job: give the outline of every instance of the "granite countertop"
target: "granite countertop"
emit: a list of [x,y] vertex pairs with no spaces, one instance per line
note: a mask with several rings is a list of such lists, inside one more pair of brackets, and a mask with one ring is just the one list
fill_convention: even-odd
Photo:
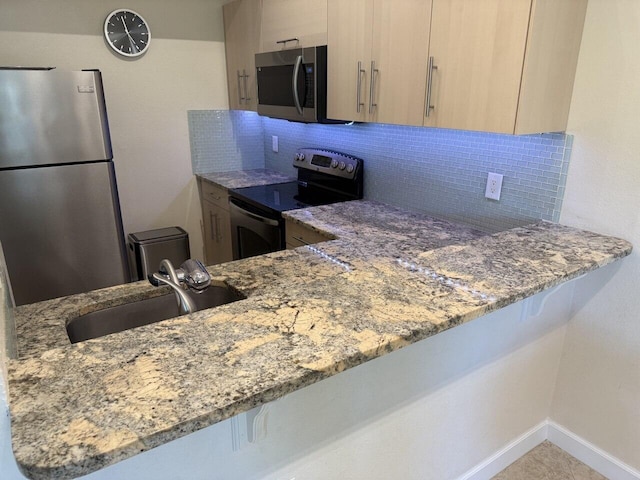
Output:
[[19,359],[9,362],[9,391],[14,454],[24,473],[32,478],[69,478],[85,474],[215,423],[377,357],[480,316],[629,255],[633,246],[623,240],[546,222],[488,235],[466,227],[363,200],[286,212],[287,219],[331,236],[335,240],[207,268],[217,281],[227,283],[247,296],[245,300],[70,346],[64,332],[66,320],[111,305],[166,292],[141,282],[16,308]]
[[241,188],[255,186],[291,182],[297,179],[278,172],[267,169],[254,169],[252,170],[242,170],[223,172],[218,172],[202,174],[197,174],[196,176],[206,181],[227,189]]

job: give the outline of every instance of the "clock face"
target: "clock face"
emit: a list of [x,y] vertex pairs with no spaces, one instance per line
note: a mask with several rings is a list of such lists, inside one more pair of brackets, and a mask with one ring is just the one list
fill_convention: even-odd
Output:
[[104,35],[107,42],[112,49],[118,54],[129,57],[135,57],[143,54],[148,49],[151,38],[151,32],[145,20],[137,13],[131,10],[123,9],[119,9],[109,14],[105,20],[104,29]]

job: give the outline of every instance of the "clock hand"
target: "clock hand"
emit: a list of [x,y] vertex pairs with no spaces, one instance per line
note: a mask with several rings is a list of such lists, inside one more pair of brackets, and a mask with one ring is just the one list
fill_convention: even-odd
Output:
[[131,43],[135,49],[139,51],[140,49],[135,41],[130,34],[130,33],[127,26],[123,16],[120,17],[120,18],[125,30],[126,35],[129,37]]
[[123,23],[124,28],[127,35],[129,35],[129,33],[125,20],[124,22],[124,18],[122,15],[120,18],[122,23]]

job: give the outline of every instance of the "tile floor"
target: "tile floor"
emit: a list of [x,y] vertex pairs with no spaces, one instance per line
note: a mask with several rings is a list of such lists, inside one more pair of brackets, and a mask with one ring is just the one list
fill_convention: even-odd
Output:
[[606,478],[573,457],[549,441],[545,441],[539,445],[498,474],[491,480],[607,480]]

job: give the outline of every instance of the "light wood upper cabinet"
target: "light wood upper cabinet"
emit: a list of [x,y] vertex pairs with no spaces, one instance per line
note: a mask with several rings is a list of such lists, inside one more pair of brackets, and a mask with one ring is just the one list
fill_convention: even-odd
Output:
[[257,107],[257,86],[255,68],[255,54],[259,49],[261,22],[261,0],[236,0],[223,6],[228,87],[229,95],[229,108],[237,110],[248,110],[255,111]]
[[328,117],[337,119],[411,125],[422,125],[426,82],[426,58],[428,54],[431,0],[328,0],[328,88],[327,111]]
[[425,126],[517,134],[565,130],[583,26],[587,0],[433,0],[432,21],[429,55],[434,60],[430,78],[431,108],[424,120]]
[[531,25],[528,35],[516,124],[515,133],[552,132],[565,131],[567,124],[587,5],[587,0],[535,0],[532,6]]
[[370,75],[368,71],[371,60],[371,48],[373,25],[373,0],[328,0],[327,87],[327,117],[337,119],[359,121],[366,121],[368,117],[367,112],[367,94],[370,84]]
[[266,52],[280,50],[284,48],[322,46],[327,44],[327,0],[263,0],[262,11],[262,26],[261,51]]

